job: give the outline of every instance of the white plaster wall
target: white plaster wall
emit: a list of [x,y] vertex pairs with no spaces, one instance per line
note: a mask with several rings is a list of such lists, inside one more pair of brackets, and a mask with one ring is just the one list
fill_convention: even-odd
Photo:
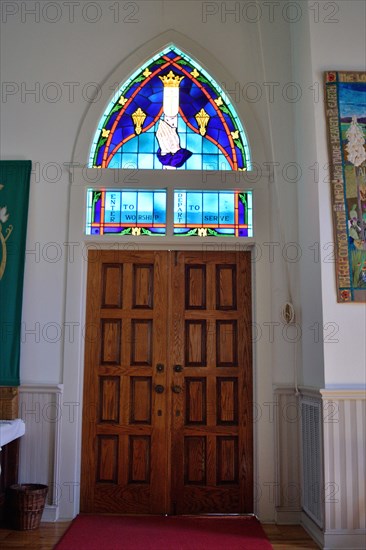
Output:
[[[269,89],[264,82],[287,83],[291,73],[287,70],[290,55],[288,27],[292,26],[296,59],[293,67],[307,91],[305,103],[295,105],[301,110],[297,134],[298,158],[305,175],[299,186],[300,206],[299,210],[300,240],[309,260],[300,265],[302,314],[304,325],[336,323],[339,343],[324,343],[326,385],[364,383],[365,330],[366,314],[363,304],[336,304],[334,266],[327,262],[328,244],[333,241],[329,186],[322,180],[327,176],[322,170],[316,194],[313,186],[314,172],[307,168],[317,161],[322,168],[328,161],[324,108],[322,99],[323,71],[329,69],[363,69],[365,62],[365,4],[356,0],[334,2],[335,12],[319,2],[319,15],[312,9],[302,9],[303,15],[299,22],[287,25],[282,15],[270,21],[268,10],[263,10],[257,24],[254,11],[226,12],[220,3],[183,2],[120,2],[118,15],[112,2],[99,3],[100,15],[91,6],[82,14],[87,2],[74,7],[74,13],[61,3],[58,12],[51,5],[45,11],[40,2],[3,2],[1,6],[2,35],[1,68],[2,75],[1,130],[1,158],[31,158],[35,165],[31,188],[24,295],[21,371],[23,382],[62,382],[62,342],[65,278],[68,193],[67,176],[59,170],[63,163],[70,161],[75,136],[94,84],[102,82],[118,63],[143,42],[168,28],[175,28],[205,46],[239,81],[232,94],[235,101],[249,103],[258,121],[258,127],[266,148],[266,161],[280,162],[280,167],[295,159],[291,127],[293,106],[275,91],[273,103],[267,102]],[[322,353],[314,343],[304,338],[303,354],[304,368],[302,383],[322,386]],[[282,193],[285,242],[297,235],[295,225],[296,212],[289,183],[282,182],[281,173],[276,176],[286,193]],[[288,343],[278,340],[275,373],[278,383],[288,376]],[[286,294],[285,286],[280,284],[283,261],[274,271],[274,315]],[[317,242],[318,230],[323,261],[314,267],[314,250],[308,248]],[[263,95],[257,102],[252,100],[255,87],[244,87],[251,82],[257,83]],[[320,85],[319,101],[313,101],[314,92],[306,89],[315,83]],[[323,314],[321,310],[318,280],[320,267],[322,272]],[[309,43],[302,27],[310,25],[311,59],[308,54]],[[290,265],[290,281],[296,281],[296,266]],[[308,330],[308,339],[314,339],[313,330]],[[314,123],[308,108],[314,107]],[[109,98],[100,97],[101,106]],[[351,361],[353,369],[343,369]]]
[[[70,162],[78,129],[97,85],[105,81],[119,63],[130,56],[139,46],[168,29],[175,29],[206,50],[233,76],[235,83],[229,90],[240,114],[250,108],[263,151],[255,160],[258,170],[266,174],[268,161],[279,163],[273,175],[271,191],[271,207],[266,214],[271,223],[271,235],[260,243],[263,255],[255,268],[271,282],[272,302],[266,319],[260,311],[262,338],[258,345],[271,351],[262,354],[269,359],[257,366],[269,384],[294,383],[294,346],[283,335],[279,320],[279,309],[283,301],[292,298],[298,306],[301,297],[296,286],[298,263],[285,261],[282,252],[284,243],[298,242],[297,223],[296,187],[283,177],[283,167],[296,160],[294,141],[294,104],[282,94],[291,93],[291,48],[290,25],[280,9],[272,19],[268,4],[255,13],[252,2],[147,1],[129,2],[83,2],[75,3],[72,14],[70,4],[47,2],[1,2],[1,70],[3,83],[1,109],[1,158],[28,158],[34,162],[30,201],[23,311],[23,340],[21,358],[21,381],[30,384],[63,383],[63,338],[71,339],[70,325],[65,326],[66,278],[69,262],[67,240],[70,189],[64,163]],[[273,396],[267,385],[258,392],[263,413],[257,450],[263,495],[259,504],[263,519],[272,520],[274,504],[269,491],[274,476],[270,464],[273,453],[273,417],[268,413]],[[102,88],[98,102],[101,114],[113,90]],[[274,253],[274,261],[268,261],[271,249]],[[65,401],[71,399],[65,387]],[[306,291],[302,296],[305,302],[309,297]],[[74,460],[70,443],[70,461]],[[74,476],[67,477],[62,480],[75,480]],[[64,441],[63,454],[68,447]],[[264,275],[263,264],[268,268]]]
[[318,387],[357,387],[365,384],[366,360],[365,338],[366,326],[366,304],[338,304],[336,300],[335,272],[333,252],[333,233],[331,203],[331,193],[328,168],[329,159],[324,101],[324,72],[328,70],[364,70],[366,60],[365,3],[351,0],[332,2],[308,2],[304,17],[292,27],[294,79],[301,85],[303,92],[302,100],[296,104],[296,125],[295,130],[298,162],[303,167],[303,176],[298,186],[299,222],[300,243],[304,253],[300,266],[300,289],[304,339],[302,352],[303,384]]
[[[304,513],[302,521],[318,540],[323,539],[323,548],[363,548],[365,540],[360,521],[364,499],[357,491],[360,486],[359,472],[364,470],[364,431],[358,429],[358,419],[353,407],[365,384],[365,358],[366,304],[338,304],[336,298],[335,267],[332,258],[333,229],[328,165],[329,161],[324,100],[324,71],[331,70],[365,71],[365,3],[351,0],[334,2],[302,2],[308,8],[306,14],[292,29],[294,78],[300,83],[304,93],[302,100],[296,104],[295,133],[298,162],[304,167],[303,177],[298,186],[299,222],[300,244],[306,253],[300,264],[300,290],[303,328],[314,327],[303,340],[302,353],[303,382],[307,386],[326,387],[335,389],[323,403],[324,488],[336,487],[337,499],[333,501],[326,493],[321,497],[325,507],[324,534],[317,531]],[[337,413],[334,419],[329,416],[330,407]],[[354,388],[361,391],[349,391],[349,396],[346,388]],[[314,331],[317,326],[324,327],[323,331]],[[327,396],[327,390],[322,390],[323,395]],[[361,414],[362,404],[357,409]]]
[[[326,387],[354,387],[365,386],[366,376],[366,304],[338,304],[336,298],[334,264],[327,261],[326,245],[333,240],[330,186],[322,182],[318,187],[321,249],[322,253],[321,274],[323,305],[323,323],[333,323],[338,333],[329,339],[329,331],[324,334],[324,375]],[[366,4],[357,0],[342,0],[335,3],[338,9],[332,18],[338,21],[334,23],[316,22],[310,16],[310,40],[312,56],[313,80],[323,84],[323,72],[327,70],[338,70],[361,71],[366,69],[366,33],[365,29],[366,13]],[[326,125],[323,94],[320,94],[319,101],[314,104],[317,160],[322,168],[329,160],[326,132]],[[321,178],[327,180],[327,170],[321,170]]]
[[275,2],[271,11],[268,3],[263,4],[259,3],[261,16],[259,26],[261,60],[263,68],[263,89],[265,93],[261,106],[267,114],[268,124],[266,131],[270,148],[262,170],[269,175],[270,201],[272,213],[271,218],[271,230],[269,242],[262,243],[263,253],[271,267],[271,317],[262,328],[263,338],[267,340],[271,348],[272,357],[273,385],[295,385],[295,355],[301,342],[300,333],[298,339],[296,329],[283,326],[280,314],[282,305],[288,301],[294,303],[298,314],[299,297],[298,292],[298,262],[300,258],[298,242],[296,167],[295,142],[293,138],[294,116],[294,101],[299,91],[293,84],[291,57],[291,37],[290,26],[281,3]]
[[[323,322],[321,284],[320,240],[319,207],[319,187],[324,184],[317,174],[315,166],[318,161],[317,156],[317,137],[315,131],[314,105],[322,93],[321,82],[314,84],[312,72],[310,40],[309,11],[305,10],[301,18],[291,27],[292,39],[292,61],[294,82],[300,87],[301,96],[294,106],[295,114],[295,129],[296,161],[301,170],[301,177],[297,183],[298,203],[299,244],[301,248],[298,283],[300,296],[299,321],[302,330],[301,351],[299,358],[301,366],[300,380],[303,385],[313,387],[324,387],[324,360],[322,330]],[[303,6],[308,6],[304,1]]]
[[[275,224],[281,216],[286,241],[296,239],[296,205],[293,186],[282,181],[281,172],[283,166],[294,160],[292,128],[292,105],[283,99],[282,90],[291,80],[289,24],[281,17],[271,22],[269,9],[254,12],[253,2],[225,3],[158,1],[120,2],[118,14],[115,2],[82,2],[72,7],[59,2],[58,10],[52,2],[2,2],[2,105],[1,148],[2,158],[30,158],[34,164],[30,200],[23,310],[23,339],[21,359],[21,382],[62,382],[62,342],[69,329],[64,326],[65,278],[67,258],[68,183],[64,163],[70,162],[77,131],[97,84],[102,83],[118,64],[143,43],[169,28],[176,29],[209,51],[236,79],[230,92],[238,108],[250,108],[257,123],[257,129],[265,151],[264,157],[255,159],[259,171],[267,172],[266,161],[280,163],[279,175],[274,175],[280,187],[281,215],[275,213],[272,239],[275,245],[274,315],[267,321],[277,323],[280,304],[288,294],[280,237]],[[292,354],[291,345],[283,339],[281,329],[275,325],[276,351],[274,363],[270,367],[278,383],[289,379],[288,365]],[[99,102],[101,113],[113,90],[102,90]],[[269,103],[269,82],[276,81],[274,101]],[[268,260],[271,244],[262,245],[264,261]],[[270,327],[263,326],[263,339],[270,341]],[[273,209],[277,201],[273,195]]]

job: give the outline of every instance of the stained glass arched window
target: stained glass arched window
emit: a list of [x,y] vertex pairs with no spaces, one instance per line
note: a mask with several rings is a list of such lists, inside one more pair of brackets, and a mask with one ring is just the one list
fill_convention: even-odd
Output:
[[195,61],[173,45],[166,48],[140,67],[119,89],[107,107],[101,119],[92,144],[89,166],[106,168],[171,169],[196,170],[250,170],[250,154],[247,140],[242,126],[233,106],[224,91],[212,77]]

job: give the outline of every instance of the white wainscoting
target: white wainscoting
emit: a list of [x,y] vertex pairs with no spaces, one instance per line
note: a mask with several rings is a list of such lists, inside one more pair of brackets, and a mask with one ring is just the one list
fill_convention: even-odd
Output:
[[59,463],[61,410],[62,385],[24,385],[19,388],[19,415],[24,421],[26,425],[26,431],[20,442],[19,477],[19,483],[39,483],[48,485],[49,491],[42,521],[56,521],[58,516],[58,506],[60,485],[59,480]]
[[324,421],[323,425],[324,435],[325,528],[325,544],[324,548],[333,550],[342,548],[353,549],[366,549],[366,483],[365,479],[366,465],[366,394],[364,390],[322,390]]
[[275,391],[276,415],[275,420],[276,446],[275,444],[276,454],[276,523],[283,524],[299,524],[301,517],[301,483],[300,460],[299,404],[298,399],[293,388],[283,387],[278,387]]
[[[278,523],[301,523],[324,550],[364,550],[366,546],[366,394],[365,390],[331,389],[314,390],[301,387],[298,396],[290,387],[277,387],[275,391],[277,408],[276,421],[276,452],[277,490],[276,509]],[[286,488],[297,486],[301,488],[301,502]],[[296,409],[298,413],[298,422],[295,422]]]
[[323,543],[323,533],[322,529],[323,515],[323,472],[321,412],[322,402],[320,392],[311,388],[300,387],[298,394],[293,387],[284,386],[275,388],[276,410],[276,484],[277,488],[276,509],[276,523],[281,524],[302,524],[321,547]]
[[323,481],[323,458],[322,411],[322,404],[320,396],[314,398],[302,395],[300,398],[301,414],[301,461],[302,483],[302,509],[321,529],[323,528],[324,508],[322,494],[324,484]]
[[301,393],[299,397],[301,411],[300,418],[301,468],[302,501],[301,502],[302,511],[301,518],[301,523],[322,549],[324,542],[324,468],[323,445],[323,423],[322,398],[319,390],[307,388],[301,388]]

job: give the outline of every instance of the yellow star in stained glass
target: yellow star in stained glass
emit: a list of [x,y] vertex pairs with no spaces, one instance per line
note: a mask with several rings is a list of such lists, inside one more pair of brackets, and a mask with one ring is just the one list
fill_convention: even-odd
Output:
[[122,106],[126,105],[124,104],[129,100],[127,99],[122,95],[120,98],[118,103],[122,105]]
[[238,171],[246,171],[248,170],[244,167],[245,168],[238,168]]
[[223,101],[220,95],[218,98],[214,100],[214,101],[219,108],[222,104],[223,106]]
[[198,77],[200,73],[196,70],[196,68],[194,68],[194,69],[190,74],[195,78],[197,78]]
[[142,73],[146,78],[152,74],[152,73],[147,67],[143,73]]
[[231,131],[231,135],[233,139],[238,139],[239,137],[239,133],[237,129],[236,131],[232,132]]
[[107,130],[103,128],[102,131],[102,137],[108,138],[109,134],[110,134],[110,130]]

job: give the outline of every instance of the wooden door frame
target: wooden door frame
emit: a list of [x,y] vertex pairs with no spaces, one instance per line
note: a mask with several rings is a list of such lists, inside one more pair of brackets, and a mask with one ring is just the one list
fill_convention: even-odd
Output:
[[[55,446],[63,451],[56,451],[56,478],[63,493],[57,506],[56,517],[72,518],[79,514],[81,453],[81,414],[84,366],[84,348],[83,329],[85,321],[86,275],[85,247],[90,244],[98,248],[108,248],[120,246],[132,249],[202,250],[203,245],[213,250],[254,250],[256,243],[268,243],[271,239],[270,219],[271,215],[270,195],[273,184],[272,177],[265,167],[268,160],[273,160],[269,139],[259,131],[260,126],[255,111],[243,101],[236,104],[238,115],[245,124],[255,165],[252,172],[223,172],[176,171],[173,178],[170,170],[105,170],[85,169],[96,122],[103,113],[104,103],[94,102],[89,105],[76,136],[69,172],[69,217],[67,243],[64,249],[67,256],[64,319],[66,323],[62,361],[63,371],[61,375],[64,405],[60,434]],[[244,239],[199,239],[195,241],[171,237],[144,240],[131,238],[117,244],[117,239],[105,237],[96,240],[85,235],[84,216],[86,205],[86,188],[100,186],[115,187],[137,185],[143,188],[166,188],[171,197],[174,188],[187,189],[194,187],[208,187],[212,189],[252,189],[254,193],[254,238]],[[182,49],[188,51],[205,66],[214,68],[218,82],[225,82],[228,89],[235,89],[235,79],[227,70],[209,51],[174,29],[163,32],[132,52],[103,82],[103,88],[107,90],[124,75],[130,74],[145,59],[172,42]],[[252,251],[252,323],[262,323],[271,319],[271,293],[268,262],[261,261],[260,244],[258,253]],[[255,486],[274,481],[272,425],[258,421],[258,416],[253,425],[254,431],[253,443],[254,451],[253,461]],[[272,380],[262,366],[271,366],[272,351],[268,343],[263,341],[258,346],[258,340],[254,336],[252,369],[253,377],[253,399],[262,403],[273,400]],[[274,519],[274,503],[270,504],[264,499],[259,498],[254,501],[256,515],[263,514],[270,521]],[[257,442],[261,438],[261,456],[257,454]],[[168,221],[172,221],[172,215],[168,213]]]
[[[167,458],[166,461],[168,482],[165,488],[165,513],[173,513],[173,501],[171,501],[172,481],[172,426],[170,422],[175,420],[170,417],[166,419],[165,431],[167,447],[166,445]],[[174,271],[174,257],[172,252],[181,252],[181,250],[163,250],[157,251],[153,250],[143,249],[132,253],[138,262],[143,262],[145,257],[149,257],[151,262],[154,252],[168,252],[166,257],[169,265]],[[190,249],[183,252],[184,255],[192,253],[200,261],[199,256],[202,252],[202,261],[210,263],[213,261],[213,257],[220,257],[222,261],[226,261],[225,254],[229,252],[209,251],[193,250],[191,246]],[[253,468],[254,459],[253,444],[253,430],[250,431],[250,443],[248,440],[249,456],[246,455],[245,462],[246,466],[251,474],[251,487],[248,488],[250,494],[253,490],[254,485]],[[247,408],[253,400],[253,383],[252,385],[253,372],[252,345],[249,347],[250,363],[250,371],[248,371],[249,381],[248,391],[246,397],[242,406]],[[123,251],[119,251],[115,256],[113,251],[104,248],[102,252],[107,252],[108,256],[105,260],[107,263],[112,261],[120,262],[124,261],[123,256]],[[97,261],[99,266],[100,259],[98,252],[92,250],[87,262],[87,276],[90,284],[90,267],[93,267],[93,262]],[[172,304],[169,298],[168,302],[167,323],[168,338],[172,336],[171,332],[173,328],[171,314]],[[90,443],[86,451],[84,446],[85,442],[83,433],[83,439],[84,443],[81,449],[81,464],[89,464],[89,460],[82,451],[90,453]],[[169,415],[172,409],[172,395],[169,391],[167,395],[166,409],[165,414]],[[165,384],[167,388],[171,385],[172,374],[166,363],[166,379]],[[93,295],[86,296],[86,315],[91,314],[91,304],[90,300],[93,300]],[[252,318],[252,313],[251,298],[252,300],[251,269],[249,273],[250,279],[250,289],[248,298],[250,307],[250,322]],[[236,256],[232,256],[232,261],[238,262],[241,254],[236,251],[229,251]],[[84,403],[83,405],[83,426],[87,428],[85,424],[85,420],[88,410],[84,411]],[[131,256],[131,252],[126,250],[126,262]],[[169,268],[169,281],[168,286],[171,287],[171,283],[170,279],[173,275]],[[84,484],[84,508],[86,504],[85,497],[86,487]],[[248,255],[249,251],[241,252],[246,254],[246,263],[248,263]],[[87,358],[87,354],[85,354],[84,363],[84,371]],[[167,339],[167,351],[171,345]],[[89,384],[91,373],[89,368],[88,373]],[[236,284],[240,285],[239,273]],[[86,317],[86,325],[88,325],[90,319]],[[248,411],[249,418],[252,411]],[[252,509],[248,509],[247,512],[252,512]],[[94,277],[97,276],[94,269]],[[83,394],[85,388],[83,383]],[[90,476],[90,471],[88,470],[88,476]],[[90,486],[88,490],[93,489]],[[228,510],[227,513],[233,513]]]
[[[96,249],[163,250],[190,250],[195,251],[204,249],[212,251],[252,251],[252,318],[254,325],[263,323],[271,317],[270,296],[270,284],[268,274],[269,265],[261,259],[261,247],[257,250],[254,239],[225,242],[207,238],[193,242],[189,240],[173,239],[145,241],[134,239],[122,243],[108,238],[102,241],[86,237],[83,233],[83,220],[80,216],[80,210],[85,200],[85,184],[71,186],[71,202],[69,242],[73,244],[68,253],[65,321],[68,325],[68,332],[65,331],[64,356],[63,395],[63,415],[57,447],[62,448],[62,455],[56,453],[56,478],[65,495],[59,502],[55,513],[56,517],[73,518],[79,513],[80,507],[81,433],[81,421],[84,363],[84,329],[86,306],[86,290],[87,272],[86,251],[88,247]],[[274,454],[273,433],[273,425],[259,421],[261,417],[255,414],[253,429],[253,463],[255,494],[260,493],[264,484],[274,479],[274,466],[272,458]],[[263,368],[271,363],[271,349],[266,342],[260,341],[254,334],[252,367],[253,379],[253,400],[258,403],[273,401],[272,381]],[[274,517],[274,505],[261,498],[254,498],[254,511],[258,516],[262,511],[266,518]],[[259,238],[266,240],[267,217],[265,209],[258,214]],[[261,441],[261,455],[257,451],[259,437]]]

